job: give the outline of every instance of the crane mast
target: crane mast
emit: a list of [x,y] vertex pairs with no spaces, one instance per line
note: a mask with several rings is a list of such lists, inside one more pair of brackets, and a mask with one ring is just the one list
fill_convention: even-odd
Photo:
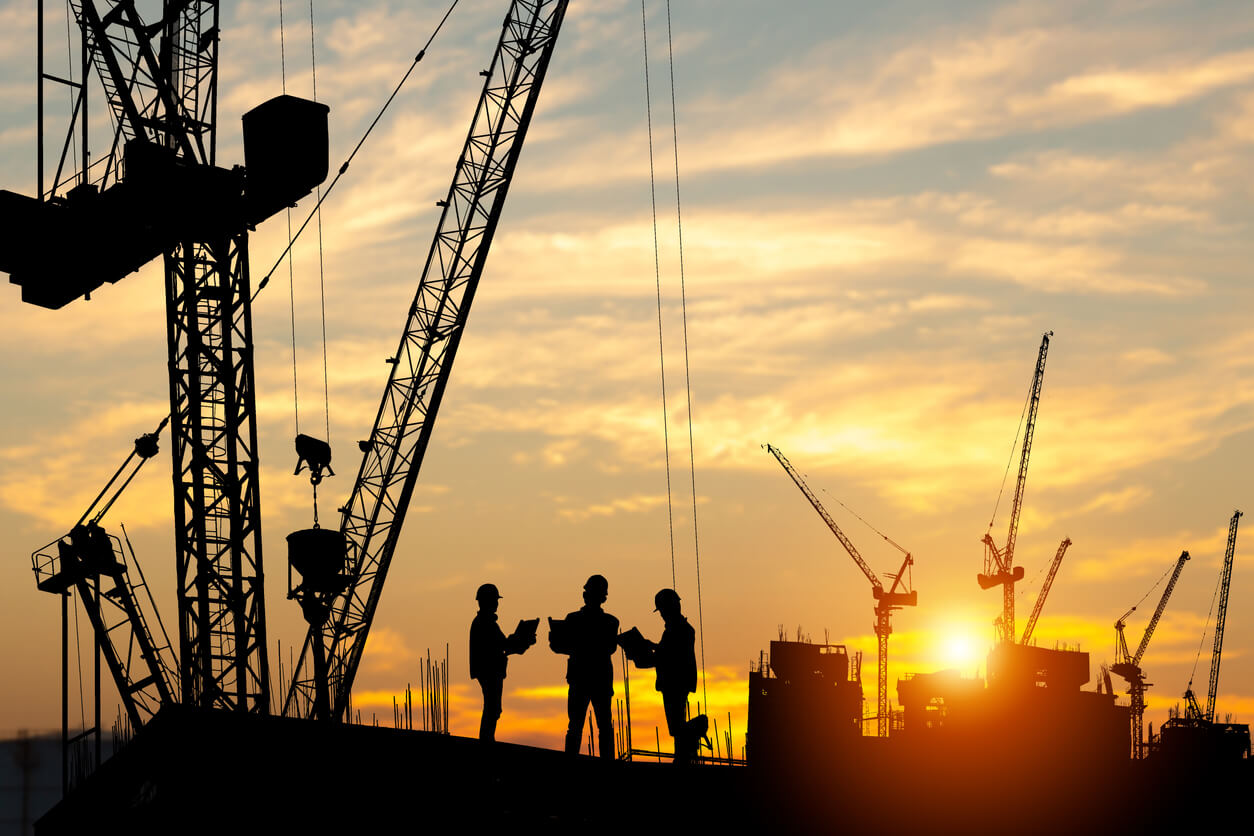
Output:
[[1185,564],[1191,558],[1187,550],[1181,553],[1155,610],[1145,629],[1143,636],[1134,654],[1130,654],[1124,632],[1127,618],[1136,610],[1135,606],[1122,615],[1115,623],[1116,637],[1116,661],[1111,670],[1129,682],[1131,736],[1133,743],[1133,758],[1138,759],[1144,758],[1144,735],[1143,731],[1144,701],[1144,692],[1152,683],[1146,682],[1140,664],[1146,650]]
[[905,554],[901,567],[894,576],[891,588],[886,592],[880,580],[804,480],[778,448],[767,443],[766,448],[776,459],[830,529],[870,582],[876,603],[876,621],[873,629],[877,638],[878,675],[877,682],[877,736],[886,738],[889,734],[888,686],[888,638],[891,633],[891,612],[905,606],[917,606],[917,591],[909,590],[898,591],[908,570],[913,564],[912,556],[884,534],[883,538]]
[[[178,615],[178,687],[161,694],[166,701],[176,689],[183,703],[265,714],[269,701],[257,478],[258,466],[247,260],[247,228],[267,216],[248,212],[244,169],[216,167],[216,136],[219,2],[215,0],[162,0],[159,20],[146,24],[133,0],[71,0],[69,6],[81,35],[79,82],[67,81],[43,72],[43,43],[39,43],[40,97],[45,83],[69,85],[74,102],[67,136],[49,188],[44,182],[42,109],[38,124],[39,192],[35,199],[0,191],[0,213],[16,233],[0,254],[0,266],[21,289],[24,302],[55,309],[121,278],[157,257],[164,258],[165,278]],[[95,70],[114,128],[106,153],[91,157],[88,74]],[[67,171],[68,152],[81,139],[81,169]]]
[[1069,538],[1065,538],[1060,544],[1043,584],[1023,634],[1021,644],[1025,645],[1029,644],[1031,638],[1038,619],[1067,549],[1073,543]]
[[315,653],[320,643],[326,642],[327,684],[334,719],[343,715],[454,360],[569,0],[514,0],[510,5],[473,120],[446,198],[438,203],[443,209],[396,354],[388,360],[392,368],[370,436],[359,443],[364,455],[348,501],[341,509],[341,530],[347,541],[346,589],[334,599],[326,628],[310,626],[284,704],[284,714],[312,715],[316,701]]
[[1014,566],[1014,554],[1029,460],[1037,416],[1049,343],[1054,332],[1048,331],[1042,337],[1031,386],[1022,449],[1006,542],[1004,548],[998,548],[989,532],[982,538],[985,545],[984,572],[976,576],[981,588],[987,589],[1000,585],[1003,589],[1003,609],[1000,621],[1003,641],[1013,644],[1016,633],[1014,583],[1024,577],[1024,568]]
[[[74,102],[69,127],[50,188],[44,182],[44,127],[41,107],[37,133],[39,185],[35,199],[0,190],[0,218],[14,233],[0,249],[0,266],[22,290],[22,301],[57,310],[108,282],[115,283],[159,256],[164,261],[178,621],[177,681],[160,696],[200,707],[263,714],[269,712],[269,679],[266,649],[250,284],[248,269],[248,230],[311,191],[326,175],[326,106],[288,96],[275,98],[243,116],[246,167],[219,168],[216,161],[219,0],[162,0],[157,22],[145,23],[134,0],[72,0],[68,3],[82,36],[79,82],[44,73],[42,38],[39,47],[40,101],[45,83],[69,85]],[[95,70],[114,126],[107,153],[91,158],[88,77]],[[76,136],[81,140],[81,169],[66,171]],[[146,629],[135,614],[125,617],[137,634]]]

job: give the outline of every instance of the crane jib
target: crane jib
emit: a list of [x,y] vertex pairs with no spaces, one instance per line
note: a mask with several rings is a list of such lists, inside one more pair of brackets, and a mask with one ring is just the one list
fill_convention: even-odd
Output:
[[[370,436],[363,443],[363,460],[348,502],[344,505],[341,528],[349,542],[350,558],[347,589],[335,602],[328,628],[328,671],[335,718],[346,710],[355,675],[465,324],[569,0],[542,2],[515,0],[510,5],[456,171],[434,237]],[[311,626],[285,700],[284,713],[308,714],[312,707],[312,645],[323,636]]]

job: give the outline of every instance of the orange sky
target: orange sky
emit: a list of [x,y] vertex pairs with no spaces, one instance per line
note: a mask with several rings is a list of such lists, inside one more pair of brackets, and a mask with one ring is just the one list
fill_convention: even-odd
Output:
[[[794,3],[765,21],[760,4],[731,0],[673,4],[695,477],[690,477],[664,5],[648,0],[676,576],[687,614],[698,624],[694,545],[701,549],[701,618],[711,711],[743,733],[746,669],[782,627],[863,650],[867,698],[874,697],[872,602],[865,579],[761,444],[780,446],[880,573],[895,569],[899,557],[833,500],[842,500],[914,553],[919,607],[896,614],[890,673],[981,666],[1001,597],[976,586],[982,547],[1043,330],[1054,330],[1016,555],[1038,581],[1063,536],[1074,540],[1036,632],[1038,643],[1079,643],[1096,665],[1113,659],[1113,624],[1188,548],[1193,556],[1144,661],[1152,682],[1147,719],[1159,724],[1195,669],[1204,688],[1211,644],[1202,638],[1233,508],[1250,511],[1254,426],[1251,169],[1254,159],[1254,19],[1203,3],[958,3]],[[501,586],[501,623],[576,610],[584,578],[596,571],[610,578],[608,610],[650,636],[661,632],[651,595],[671,579],[639,3],[574,0],[465,336],[357,683],[357,706],[377,704],[382,722],[427,653],[451,655],[454,732],[475,730],[478,693],[465,671],[465,643],[479,582]],[[0,301],[0,521],[6,533],[0,586],[0,656],[5,662],[0,734],[58,725],[57,603],[34,588],[28,554],[65,531],[130,449],[167,411],[161,278],[152,266],[59,312],[23,307],[13,286]],[[347,496],[357,440],[367,432],[465,130],[506,3],[465,0],[324,210],[331,437],[339,475],[324,483],[323,496]],[[299,611],[284,598],[284,535],[311,522],[308,482],[294,477],[291,328],[285,275],[260,296],[254,308],[270,641],[287,649],[304,635]],[[318,97],[331,106],[332,169],[344,158],[443,10],[433,3],[318,3]],[[277,3],[224,3],[220,157],[240,160],[237,115],[281,90]],[[0,189],[34,191],[33,12],[17,1],[0,3]],[[174,618],[170,479],[165,455],[152,462],[105,522],[125,523],[170,628]],[[502,738],[561,746],[563,661],[541,643],[510,665]],[[295,310],[302,431],[323,432],[317,247],[310,237],[295,248]],[[1218,708],[1248,722],[1254,709],[1248,521],[1239,538]],[[288,8],[287,90],[309,95],[308,18]],[[632,683],[637,742],[661,717],[648,675]],[[254,274],[267,270],[285,242],[281,218],[252,237]],[[1137,641],[1157,591],[1128,623]],[[1036,594],[1023,583],[1021,626]],[[993,532],[1005,539],[1005,501]]]

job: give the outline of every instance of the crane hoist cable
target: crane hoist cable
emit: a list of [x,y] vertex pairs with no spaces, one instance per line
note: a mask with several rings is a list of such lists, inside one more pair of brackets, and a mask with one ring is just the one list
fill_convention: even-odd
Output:
[[653,238],[655,262],[655,279],[658,319],[658,337],[664,445],[664,454],[667,495],[668,527],[673,590],[678,586],[676,574],[672,488],[669,452],[669,436],[664,353],[663,309],[660,274],[660,259],[652,121],[651,110],[651,97],[648,58],[647,23],[644,0],[641,0],[642,28],[648,145]]
[[[299,410],[298,371],[295,306],[294,299],[294,284],[293,243],[291,221],[291,206],[286,206],[285,215],[288,243],[286,250],[286,258],[289,283],[289,309],[291,349],[293,376],[294,433],[295,437],[300,437]],[[283,6],[283,0],[278,0],[281,68],[281,92],[286,96],[285,28]]]
[[1200,653],[1204,646],[1210,630],[1210,621],[1215,609],[1215,605],[1219,595],[1220,586],[1222,582],[1222,574],[1217,580],[1208,612],[1203,626],[1203,630],[1199,640],[1199,645],[1186,690],[1191,690],[1196,673],[1196,669],[1200,659]]
[[1019,439],[1032,397],[1032,391],[1030,387],[1024,402],[1020,422],[1017,428],[1008,456],[1007,464],[999,491],[988,527],[990,534],[995,522],[996,514],[1000,505],[1000,501],[1004,494],[1004,490],[1010,470],[1013,464],[1015,453],[1019,447]]
[[[318,246],[319,294],[320,301],[322,362],[324,375],[324,398],[325,440],[330,444],[329,401],[329,381],[326,336],[325,272],[321,208],[322,191],[318,185],[314,211],[317,217]],[[291,207],[287,207],[285,211],[288,238],[287,255],[289,286],[289,309],[293,378],[294,427],[296,436],[300,437],[299,408],[298,360],[294,290],[293,240],[291,222]],[[316,71],[316,36],[313,0],[309,1],[309,9],[312,101],[317,102]],[[282,92],[286,95],[285,22],[283,0],[278,1]]]
[[387,99],[337,172],[331,183],[318,199],[315,206],[298,229],[287,246],[259,283],[252,297],[253,302],[286,257],[295,241],[301,235],[348,168],[358,152],[390,106],[418,64],[423,58],[446,21],[461,0],[454,0],[450,6]]
[[[690,358],[686,306],[686,282],[683,245],[681,187],[678,145],[676,89],[674,67],[673,30],[670,3],[666,1],[668,59],[672,121],[673,155],[674,162],[681,313],[682,325],[690,475],[698,615],[698,630],[701,658],[702,701],[709,712],[703,624],[703,601],[701,581],[697,490],[695,475],[695,447],[693,431]],[[644,42],[646,95],[650,160],[650,181],[653,204],[655,258],[657,262],[657,248],[656,194],[652,136],[651,103],[648,90],[649,84],[647,61],[647,18],[642,0],[642,33]],[[663,352],[661,313],[660,266],[657,275],[659,314],[659,352]],[[669,463],[669,444],[667,435],[668,514],[671,507]],[[673,518],[672,514],[672,576],[675,583],[673,547]],[[664,421],[666,408],[665,397],[663,401]],[[664,386],[664,360],[663,356],[663,382]]]
[[703,620],[703,604],[701,583],[699,534],[695,472],[695,452],[693,434],[693,417],[689,355],[689,340],[686,307],[686,292],[682,224],[682,212],[677,127],[677,115],[674,68],[674,57],[670,0],[666,1],[669,68],[676,194],[679,269],[685,372],[685,386],[687,397],[687,417],[693,514],[694,552],[698,606],[698,629],[701,654],[701,668],[703,701],[709,714],[706,672]]
[[[326,317],[325,271],[321,208],[321,188],[320,183],[316,188],[317,203],[315,209],[317,213],[318,249],[319,261],[319,280],[323,370],[324,374],[324,407],[326,440],[329,445],[331,440],[329,413],[329,385]],[[310,41],[311,47],[311,72],[312,100],[317,102],[316,69],[316,44],[313,0],[309,0]]]

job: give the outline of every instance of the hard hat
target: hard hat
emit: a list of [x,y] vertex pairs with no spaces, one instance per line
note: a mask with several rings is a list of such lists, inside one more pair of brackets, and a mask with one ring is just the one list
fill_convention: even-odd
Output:
[[502,597],[494,584],[486,583],[480,586],[477,591],[475,596],[477,601],[492,600],[500,599]]
[[584,586],[584,591],[595,592],[604,595],[608,595],[608,581],[603,575],[595,574],[588,578]]
[[673,604],[677,609],[681,599],[677,592],[673,589],[665,588],[655,593],[655,612],[661,610],[664,605],[668,603]]

